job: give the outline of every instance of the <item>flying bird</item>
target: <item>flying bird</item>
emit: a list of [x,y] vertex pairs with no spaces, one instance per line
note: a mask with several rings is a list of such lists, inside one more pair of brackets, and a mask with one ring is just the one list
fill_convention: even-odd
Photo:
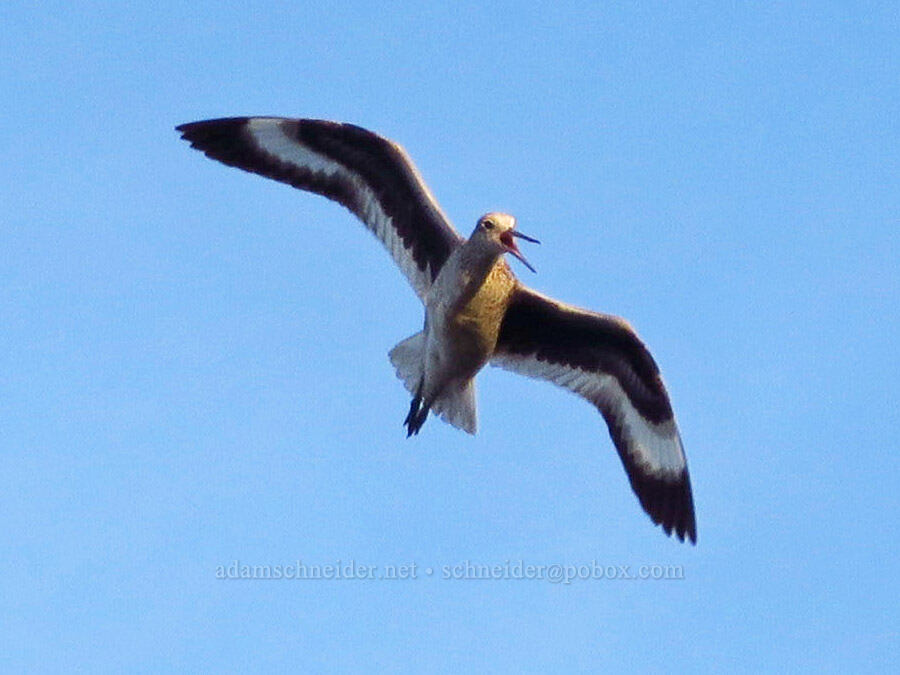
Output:
[[517,231],[515,217],[497,211],[481,216],[468,240],[457,233],[401,146],[359,126],[329,121],[267,117],[237,117],[195,122],[176,127],[183,139],[212,159],[327,197],[347,207],[382,242],[425,306],[424,328],[390,350],[390,360],[413,399],[404,422],[408,436],[419,433],[431,410],[456,428],[474,434],[477,426],[475,375],[488,363],[566,388],[595,406],[606,421],[613,442],[643,509],[667,534],[696,543],[696,525],[688,467],[672,408],[655,361],[627,322],[619,318],[582,309],[555,300],[524,286],[514,275],[503,254],[511,254],[534,272],[516,241],[540,242]]

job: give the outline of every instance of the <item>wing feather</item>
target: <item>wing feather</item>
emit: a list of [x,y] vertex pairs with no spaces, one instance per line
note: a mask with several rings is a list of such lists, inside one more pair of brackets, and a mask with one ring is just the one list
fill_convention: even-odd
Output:
[[686,537],[696,544],[696,526],[692,493],[686,459],[670,403],[656,364],[643,344],[627,323],[616,317],[591,312],[560,303],[527,288],[519,287],[514,294],[503,322],[492,363],[518,373],[552,382],[573,392],[595,405],[606,421],[611,437],[641,505],[655,523],[661,525],[667,534],[674,532],[682,541]]
[[424,297],[450,253],[463,241],[443,213],[409,157],[400,146],[378,135],[354,125],[318,120],[259,117],[242,117],[202,121],[182,125],[176,128],[192,146],[224,164],[252,172],[337,201],[355,214],[382,243],[420,297]]

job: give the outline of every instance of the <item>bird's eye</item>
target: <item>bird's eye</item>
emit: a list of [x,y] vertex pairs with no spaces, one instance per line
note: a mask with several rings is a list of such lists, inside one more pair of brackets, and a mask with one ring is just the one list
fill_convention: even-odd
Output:
[[494,228],[494,222],[490,220],[486,220],[483,222],[483,226],[486,230],[490,230]]

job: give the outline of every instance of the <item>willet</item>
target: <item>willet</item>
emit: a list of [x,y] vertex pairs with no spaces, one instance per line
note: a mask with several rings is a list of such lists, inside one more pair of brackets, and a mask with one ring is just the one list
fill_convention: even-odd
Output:
[[397,144],[358,126],[319,120],[260,117],[242,117],[195,122],[176,127],[186,141],[215,160],[333,199],[351,210],[384,245],[425,306],[425,329],[399,343],[388,356],[413,399],[404,423],[408,436],[418,433],[431,410],[455,427],[474,434],[477,428],[474,376],[489,362],[515,372],[550,381],[583,397],[600,411],[641,506],[667,534],[696,543],[696,526],[687,462],[670,402],[655,361],[626,321],[564,304],[525,287],[515,276],[502,255],[509,252],[533,271],[514,240],[538,241],[517,232],[513,216],[491,212],[480,218],[469,239],[462,238],[450,224],[405,151]]

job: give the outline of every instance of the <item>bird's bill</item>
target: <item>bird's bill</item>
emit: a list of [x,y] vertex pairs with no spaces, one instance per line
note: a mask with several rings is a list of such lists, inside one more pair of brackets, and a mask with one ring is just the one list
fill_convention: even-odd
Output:
[[520,233],[515,230],[510,230],[500,237],[508,252],[518,259],[530,270],[534,273],[536,273],[535,269],[527,260],[518,248],[512,237],[516,237],[534,243],[540,244],[539,240]]
[[533,243],[540,244],[541,242],[535,238],[526,235],[521,233],[516,230],[512,230],[511,233],[514,237],[520,238],[526,241]]

